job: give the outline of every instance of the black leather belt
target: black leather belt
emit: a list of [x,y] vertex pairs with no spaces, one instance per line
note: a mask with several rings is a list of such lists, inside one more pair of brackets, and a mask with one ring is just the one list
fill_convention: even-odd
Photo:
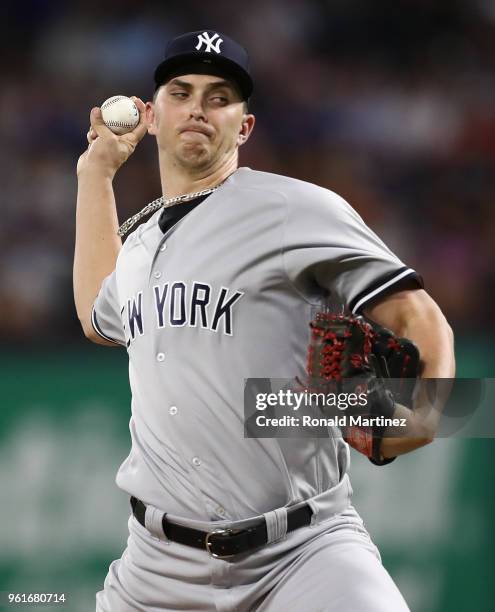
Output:
[[[267,528],[264,518],[256,525],[243,529],[217,528],[207,532],[179,525],[168,521],[165,512],[162,518],[162,528],[167,539],[185,545],[205,550],[210,553],[213,557],[223,559],[237,555],[267,544]],[[307,503],[295,509],[287,509],[287,532],[291,532],[303,526],[310,524],[313,512]],[[134,516],[144,528],[146,507],[144,503],[134,497],[131,497],[131,505]]]

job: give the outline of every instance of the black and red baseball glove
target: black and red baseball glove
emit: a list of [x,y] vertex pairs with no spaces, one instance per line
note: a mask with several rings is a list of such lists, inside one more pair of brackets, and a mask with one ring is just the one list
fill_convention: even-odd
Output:
[[[306,388],[312,391],[325,392],[332,390],[347,393],[366,393],[367,403],[357,411],[361,416],[368,417],[382,416],[388,418],[393,417],[396,402],[411,407],[414,387],[420,372],[420,356],[417,347],[409,339],[396,337],[390,330],[370,324],[363,317],[348,315],[338,315],[327,312],[319,312],[311,322],[311,341],[308,349],[307,368],[308,378]],[[348,425],[342,429],[344,439],[354,448],[365,455],[375,464],[383,465],[393,460],[381,458],[380,448],[386,427],[378,425]],[[367,422],[381,419],[362,419]],[[356,415],[356,408],[351,413]]]

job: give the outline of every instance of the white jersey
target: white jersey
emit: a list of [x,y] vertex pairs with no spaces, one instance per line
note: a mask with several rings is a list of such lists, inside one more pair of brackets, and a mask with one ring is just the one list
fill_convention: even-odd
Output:
[[163,235],[158,223],[160,210],[128,237],[118,257],[115,271],[105,279],[93,309],[93,325],[99,334],[126,347],[129,355],[129,376],[132,393],[131,452],[118,471],[117,485],[130,494],[170,514],[201,520],[244,519],[315,496],[340,482],[348,466],[348,447],[341,438],[316,439],[244,438],[244,382],[246,378],[291,378],[304,375],[311,309],[327,294],[356,313],[371,299],[408,277],[418,278],[415,272],[405,266],[364,223],[358,214],[337,194],[314,185],[286,177],[240,168],[216,191]]

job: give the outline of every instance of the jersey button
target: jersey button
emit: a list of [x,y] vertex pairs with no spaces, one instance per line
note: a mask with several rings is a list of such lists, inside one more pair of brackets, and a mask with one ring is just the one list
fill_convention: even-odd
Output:
[[224,517],[226,516],[226,512],[224,508],[222,507],[218,507],[216,510],[217,514],[222,517]]
[[173,415],[177,414],[178,410],[176,406],[171,406],[169,409],[169,414],[172,415]]
[[155,272],[154,273],[154,277],[158,279],[161,277],[161,272],[157,271]]
[[157,361],[160,362],[164,361],[165,357],[164,353],[159,352],[156,356]]
[[193,457],[192,460],[193,465],[195,465],[197,467],[201,465],[201,459],[200,461],[199,457]]
[[164,251],[165,251],[167,247],[166,243],[162,244],[159,250],[163,252]]

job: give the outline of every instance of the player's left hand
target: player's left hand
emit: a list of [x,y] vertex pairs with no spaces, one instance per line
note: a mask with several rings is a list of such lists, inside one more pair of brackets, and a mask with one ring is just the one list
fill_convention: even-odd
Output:
[[[361,317],[320,312],[311,323],[312,335],[308,353],[307,371],[311,385],[312,391],[324,391],[327,386],[336,386],[343,392],[366,392],[367,400],[365,407],[358,410],[359,414],[368,417],[392,417],[399,402],[409,403],[419,371],[420,359],[418,349],[410,340],[396,337],[391,331],[384,329],[375,329]],[[354,448],[379,464],[387,461],[381,458],[381,444],[386,427],[349,425],[343,428],[344,439]],[[393,389],[389,382],[400,382],[400,389],[407,378],[413,378],[414,384],[408,387],[408,392]]]

